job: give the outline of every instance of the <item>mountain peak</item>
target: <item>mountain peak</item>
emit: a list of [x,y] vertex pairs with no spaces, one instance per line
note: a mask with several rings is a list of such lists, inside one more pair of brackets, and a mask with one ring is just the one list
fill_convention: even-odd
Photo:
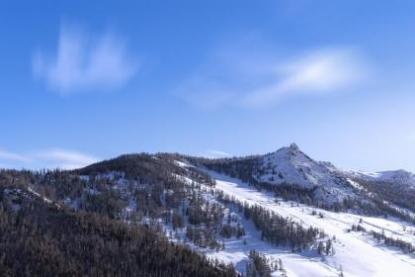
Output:
[[289,147],[290,149],[295,150],[299,150],[299,148],[297,144],[295,143],[291,143]]
[[279,155],[284,154],[282,155],[287,155],[291,156],[298,153],[302,153],[302,152],[296,143],[292,143],[288,146],[285,146],[280,148],[275,152],[273,153],[278,153]]
[[399,184],[406,185],[411,187],[415,187],[415,175],[412,173],[408,171],[400,169],[401,170],[387,171],[379,172],[377,178],[377,179],[382,181],[391,182]]

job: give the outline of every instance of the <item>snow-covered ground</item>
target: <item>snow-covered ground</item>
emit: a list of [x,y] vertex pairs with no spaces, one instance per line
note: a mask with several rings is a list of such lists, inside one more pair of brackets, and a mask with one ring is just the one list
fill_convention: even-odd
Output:
[[[221,191],[227,195],[232,196],[237,200],[254,205],[259,205],[282,216],[289,217],[305,226],[312,226],[320,228],[331,237],[335,236],[335,255],[322,258],[304,253],[292,253],[287,249],[275,247],[261,240],[259,233],[249,221],[243,221],[247,233],[245,245],[242,240],[225,240],[225,249],[221,251],[206,251],[209,257],[216,258],[225,262],[231,262],[241,269],[243,267],[250,249],[256,249],[273,258],[281,258],[289,276],[338,276],[341,268],[345,276],[415,276],[415,257],[402,254],[399,250],[380,245],[368,234],[357,232],[348,232],[351,226],[358,223],[369,231],[384,232],[386,236],[402,239],[409,242],[415,243],[414,226],[397,220],[363,216],[346,213],[335,213],[292,202],[280,201],[276,202],[274,197],[270,193],[258,191],[238,180],[211,171],[207,171],[216,181],[216,190]],[[312,215],[312,210],[323,213],[323,218],[317,215]]]
[[404,170],[395,170],[376,172],[367,172],[359,171],[347,170],[343,172],[347,175],[356,177],[365,180],[375,181],[382,182],[386,182],[399,187],[400,188],[411,189],[415,189],[415,174]]

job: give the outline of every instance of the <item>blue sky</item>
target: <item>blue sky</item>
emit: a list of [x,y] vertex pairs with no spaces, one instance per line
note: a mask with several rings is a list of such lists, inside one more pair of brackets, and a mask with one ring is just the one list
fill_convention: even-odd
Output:
[[279,1],[188,1],[0,1],[0,8],[0,62],[0,94],[2,103],[0,111],[0,167],[38,168],[47,167],[76,167],[124,153],[165,151],[208,156],[240,155],[271,152],[294,141],[311,156],[319,160],[329,160],[339,167],[366,170],[405,169],[415,171],[415,100],[414,59],[415,39],[413,35],[415,5],[414,1],[325,1],[319,0]]

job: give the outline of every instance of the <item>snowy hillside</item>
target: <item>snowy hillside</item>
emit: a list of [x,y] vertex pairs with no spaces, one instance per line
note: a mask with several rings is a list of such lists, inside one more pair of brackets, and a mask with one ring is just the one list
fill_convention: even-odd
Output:
[[288,147],[284,147],[275,152],[260,157],[258,171],[253,175],[259,182],[277,185],[290,185],[299,187],[304,189],[313,190],[317,199],[329,202],[341,201],[347,197],[354,197],[353,188],[348,180],[340,175],[337,169],[329,163],[325,162],[316,162],[300,150],[296,144],[292,144]]
[[292,144],[288,147],[284,147],[274,152],[263,155],[242,158],[211,160],[202,161],[201,164],[214,171],[220,172],[226,175],[238,178],[248,183],[260,186],[289,195],[301,198],[305,201],[311,201],[317,205],[329,206],[342,205],[346,201],[351,201],[360,199],[361,193],[358,186],[344,172],[339,170],[329,162],[325,162],[315,161],[299,149],[296,144]]
[[324,164],[316,162],[301,151],[296,144],[292,144],[288,147],[284,147],[275,152],[265,155],[260,158],[258,171],[255,177],[258,181],[273,184],[290,184],[310,189],[316,186],[320,186],[322,183],[326,184],[330,183],[331,175],[333,168],[330,168]]
[[[216,181],[216,189],[240,201],[246,202],[252,205],[259,205],[269,210],[307,226],[313,226],[321,228],[332,237],[335,237],[334,243],[335,254],[323,257],[307,253],[291,253],[283,248],[274,247],[262,241],[257,231],[252,227],[247,227],[249,240],[247,245],[230,240],[223,251],[210,253],[209,255],[227,262],[239,263],[245,259],[249,250],[254,247],[261,250],[268,256],[275,258],[282,258],[289,276],[337,276],[341,270],[345,276],[415,276],[415,257],[402,254],[395,248],[389,248],[373,238],[369,233],[371,231],[383,233],[388,236],[405,240],[411,243],[415,243],[415,226],[398,220],[364,216],[347,213],[336,213],[290,202],[279,200],[277,203],[271,194],[256,190],[239,180],[227,177],[217,173],[208,171]],[[352,226],[359,224],[366,232],[355,232],[351,231]]]
[[30,215],[30,204],[35,202],[44,207],[43,212],[48,215],[50,209],[73,215],[86,215],[116,222],[129,228],[142,227],[181,247],[191,248],[195,256],[208,258],[205,269],[223,273],[206,276],[415,276],[415,194],[412,183],[414,175],[403,171],[387,172],[372,174],[340,170],[330,163],[315,161],[293,144],[268,154],[238,158],[212,160],[173,154],[132,154],[97,163],[78,170],[33,172],[25,171],[0,171],[0,204],[5,207],[0,213],[11,217]]
[[404,186],[408,188],[415,188],[415,174],[404,170],[390,170],[392,171],[370,172],[349,172],[353,175],[360,178],[373,181],[384,182],[390,183],[396,186]]

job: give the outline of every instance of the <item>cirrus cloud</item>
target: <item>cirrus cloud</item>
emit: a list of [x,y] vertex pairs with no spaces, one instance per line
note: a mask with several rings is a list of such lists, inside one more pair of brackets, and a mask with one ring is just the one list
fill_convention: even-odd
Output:
[[46,82],[50,88],[63,94],[67,94],[81,91],[96,90],[107,90],[119,88],[127,83],[137,73],[138,65],[133,56],[129,53],[123,40],[109,32],[98,35],[91,35],[81,29],[65,25],[61,27],[56,53],[50,53],[43,51],[39,51],[34,55],[33,62],[33,70],[35,77]]
[[70,169],[79,168],[84,166],[89,165],[98,161],[98,159],[88,154],[82,153],[77,151],[55,148],[53,149],[48,149],[40,151],[33,155],[35,159],[36,159],[50,165],[50,166],[55,167],[66,169]]
[[0,149],[0,160],[5,160],[17,162],[30,162],[31,160],[30,158],[23,155],[22,155],[8,151]]
[[250,106],[266,105],[282,99],[283,97],[293,95],[311,95],[334,94],[344,92],[345,89],[352,89],[368,76],[368,67],[354,50],[341,49],[330,49],[318,50],[280,64],[275,64],[275,81],[262,87],[257,88],[245,96],[242,100],[243,104]]
[[211,149],[212,150],[208,150],[201,154],[201,156],[212,159],[220,158],[224,158],[231,157],[232,155],[224,151]]
[[256,57],[248,51],[232,51],[228,49],[204,65],[178,86],[174,92],[191,104],[205,108],[213,108],[221,106],[237,106],[251,108],[271,106],[289,97],[301,95],[317,96],[341,93],[352,90],[367,81],[371,73],[370,65],[359,52],[354,49],[346,47],[319,48],[305,53],[283,57],[268,53],[260,57]]
[[16,153],[4,150],[0,150],[0,160],[2,167],[13,168],[24,168],[37,169],[48,168],[73,169],[83,167],[98,161],[98,158],[88,154],[77,151],[55,148],[46,149],[23,154],[19,153]]

